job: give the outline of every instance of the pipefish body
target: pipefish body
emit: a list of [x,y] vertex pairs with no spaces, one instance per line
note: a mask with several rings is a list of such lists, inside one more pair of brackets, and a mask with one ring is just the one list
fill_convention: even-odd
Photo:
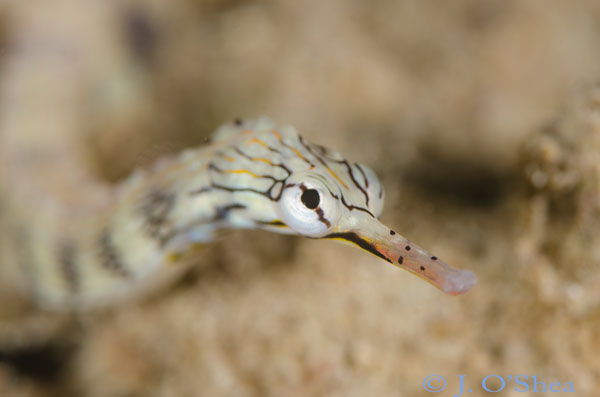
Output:
[[[160,161],[152,169],[135,172],[120,184],[112,185],[100,180],[88,169],[74,140],[78,125],[73,114],[81,98],[78,80],[86,62],[74,62],[73,56],[85,57],[90,50],[58,19],[48,19],[42,8],[30,10],[19,24],[3,63],[5,76],[0,87],[0,188],[3,198],[2,226],[11,237],[3,252],[3,277],[14,277],[15,283],[42,306],[59,310],[82,310],[111,304],[140,291],[151,290],[173,278],[183,267],[169,265],[192,247],[211,242],[218,231],[226,229],[253,229],[349,242],[385,260],[422,278],[448,294],[465,294],[477,281],[471,271],[454,269],[378,221],[383,208],[384,190],[375,173],[367,166],[348,161],[337,152],[308,142],[290,125],[280,125],[265,117],[249,120],[235,120],[220,127],[209,144]],[[81,15],[97,16],[92,12],[83,9]],[[77,3],[66,2],[69,12]]]

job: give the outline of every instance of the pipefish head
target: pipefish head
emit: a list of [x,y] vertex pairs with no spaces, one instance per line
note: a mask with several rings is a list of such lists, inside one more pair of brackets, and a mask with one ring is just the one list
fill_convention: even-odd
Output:
[[[472,272],[453,268],[383,224],[378,219],[382,212],[384,200],[384,190],[375,173],[367,166],[346,160],[339,153],[308,142],[290,126],[278,127],[267,118],[245,122],[240,143],[229,149],[242,158],[244,169],[239,171],[248,183],[239,191],[254,192],[261,196],[247,212],[252,214],[255,226],[280,233],[296,234],[314,238],[336,239],[351,243],[377,256],[422,278],[448,294],[456,295],[465,293],[475,285],[476,277]],[[241,187],[239,178],[237,184]]]

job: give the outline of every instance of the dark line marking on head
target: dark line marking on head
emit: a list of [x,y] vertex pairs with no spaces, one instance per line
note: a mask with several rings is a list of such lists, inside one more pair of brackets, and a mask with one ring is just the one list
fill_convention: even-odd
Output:
[[362,175],[364,179],[365,183],[365,188],[368,188],[369,186],[369,181],[366,175],[366,174],[360,165],[361,164],[355,163],[355,165],[358,169]]
[[317,144],[313,144],[319,151],[322,156],[328,157],[329,151],[327,148],[321,145]]
[[[213,183],[211,185],[211,190],[214,189],[221,190],[233,193],[238,192],[248,192],[257,194],[268,198],[272,201],[279,201],[281,197],[284,190],[289,187],[294,186],[294,184],[289,184],[284,186],[276,197],[272,197],[269,193],[272,187],[272,186],[265,192],[250,188],[234,188]],[[207,192],[206,188],[201,189],[196,191],[192,191],[187,194],[191,195],[195,195]],[[284,182],[285,181],[277,181],[273,183]]]
[[390,235],[394,235],[397,233],[395,231],[391,230],[390,231]]
[[317,207],[316,210],[315,210],[319,218],[318,219],[328,227],[331,227],[331,225],[330,221],[325,218],[323,210],[319,207]]
[[231,192],[250,192],[265,196],[270,198],[266,193],[255,189],[249,188],[234,188],[226,186],[216,184],[212,183],[212,188],[219,190],[221,190]]
[[222,207],[217,207],[216,212],[216,214],[214,220],[217,221],[225,220],[228,216],[231,211],[237,209],[244,209],[248,208],[245,205],[237,203],[235,203]]
[[270,221],[255,221],[258,225],[269,226],[284,227],[288,227],[285,223],[280,220],[274,220]]
[[370,215],[371,217],[376,218],[370,211],[364,208],[348,204],[345,200],[345,199],[342,193],[341,200],[343,205],[351,211],[355,209],[366,213]]
[[281,154],[281,151],[272,147],[264,142],[265,141],[260,140],[257,138],[253,138],[248,142],[251,143],[256,143],[266,148],[270,151],[276,153]]
[[420,270],[423,271],[425,271],[425,267],[424,266],[420,266]]
[[[317,159],[342,186],[348,189],[348,187],[345,183],[328,165],[325,160],[322,159],[318,154],[314,152],[310,145],[306,143],[301,135],[297,134],[299,142],[303,145],[310,154]],[[340,161],[331,160],[337,163]],[[368,195],[367,197],[367,206],[368,204]]]
[[365,202],[367,207],[369,206],[369,196],[367,192],[358,182],[355,177],[351,166],[347,161],[348,160],[344,160],[340,161],[337,161],[337,163],[343,164],[347,167],[347,171],[352,181],[357,188],[361,191],[365,198]]
[[[239,147],[235,147],[234,150],[243,157],[251,161],[256,162],[257,160],[253,157],[249,155],[242,151]],[[288,178],[292,173],[292,171],[283,164],[275,163],[271,163],[272,166],[281,168],[285,171],[286,171]]]
[[110,229],[106,228],[102,230],[99,240],[99,252],[100,264],[111,273],[124,278],[128,278],[132,275],[130,273],[122,261],[119,253],[117,249],[114,245],[111,239]]
[[251,161],[253,161],[253,157],[249,155],[244,152],[238,147],[234,147],[234,150],[243,157]]
[[380,252],[370,243],[353,232],[344,232],[342,233],[332,233],[323,237],[324,238],[333,239],[337,238],[346,240],[353,243],[357,245],[361,248],[385,260],[390,263],[392,263],[392,261]]
[[75,244],[71,241],[65,241],[67,240],[59,242],[57,250],[57,257],[60,268],[60,273],[66,284],[70,292],[74,293],[78,292],[80,283],[76,260],[77,253]]
[[431,260],[436,261],[438,258],[436,256],[432,256],[431,259]]
[[327,163],[317,154],[313,151],[311,147],[305,142],[303,137],[299,134],[297,134],[298,140],[306,150],[316,158],[323,166],[328,167]]
[[280,164],[274,164],[277,166],[285,170],[288,174],[286,178],[290,176],[292,173],[292,171],[286,166],[282,163]]
[[403,260],[404,260],[403,256],[400,256],[398,260],[399,265],[400,264],[403,264]]
[[281,151],[272,147],[269,145],[267,145],[267,148],[271,151],[278,154],[281,154]]
[[[267,192],[267,194],[271,197],[276,197],[280,196],[284,188],[283,182],[279,181],[276,181],[269,189]],[[276,188],[279,187],[279,190],[280,191],[276,192]]]
[[412,248],[408,245],[406,245],[405,248],[406,251],[410,251],[411,249]]
[[[310,165],[310,169],[312,169],[315,167],[313,163],[304,156],[297,148],[290,145],[285,142],[281,136],[279,136],[279,141],[282,145],[283,146],[289,149],[294,152],[297,156]],[[301,143],[302,143],[302,138],[298,133],[297,135],[298,137]]]
[[222,174],[228,174],[244,172],[245,173],[250,173],[254,177],[260,178],[269,179],[275,182],[281,182],[278,179],[270,175],[266,175],[254,174],[252,171],[243,169],[244,170],[225,170],[221,169],[211,162],[212,163],[209,163],[208,169],[216,172]]
[[[261,191],[256,189],[243,187],[232,187],[216,184],[209,172],[209,177],[211,180],[210,186],[205,186],[199,189],[188,192],[188,195],[192,196],[204,193],[214,189],[226,191],[231,193],[242,192],[248,192],[257,194],[266,197],[272,201],[276,202],[280,200],[285,189],[296,185],[294,184],[287,184],[288,179],[292,173],[285,166],[281,165],[289,173],[284,179],[278,179],[271,176],[263,175],[258,175],[258,177],[269,179],[273,181],[272,185],[265,191]],[[207,169],[220,173],[226,172],[217,167],[214,163],[210,162]],[[281,183],[283,186],[274,197],[274,187]]]

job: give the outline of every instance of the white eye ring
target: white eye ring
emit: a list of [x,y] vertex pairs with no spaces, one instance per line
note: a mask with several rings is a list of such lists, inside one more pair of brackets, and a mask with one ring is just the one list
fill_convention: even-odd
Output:
[[337,208],[337,203],[330,193],[328,189],[319,182],[315,180],[307,180],[288,187],[283,192],[280,202],[280,217],[291,229],[300,234],[312,237],[320,237],[326,234],[337,222],[339,215]]

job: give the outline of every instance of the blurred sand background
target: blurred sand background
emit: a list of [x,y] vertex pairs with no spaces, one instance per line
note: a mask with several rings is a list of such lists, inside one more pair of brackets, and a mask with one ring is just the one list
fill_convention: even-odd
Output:
[[[68,325],[47,328],[49,334],[30,345],[24,342],[0,355],[0,396],[430,396],[422,387],[423,378],[434,373],[448,378],[448,388],[437,396],[458,393],[458,375],[465,373],[474,396],[486,395],[478,383],[487,375],[526,375],[546,382],[572,382],[577,396],[600,396],[600,220],[600,90],[594,88],[600,77],[600,2],[466,0],[442,2],[410,1],[326,1],[160,0],[111,2],[70,18],[91,48],[99,48],[87,79],[90,99],[80,120],[90,163],[106,178],[115,182],[164,154],[201,143],[220,124],[237,116],[265,115],[296,126],[309,140],[337,149],[348,158],[372,166],[387,190],[383,222],[453,265],[475,271],[480,283],[465,296],[452,297],[364,252],[337,243],[253,232],[234,232],[210,247],[196,268],[180,282],[152,299],[108,312],[65,321]],[[0,3],[0,44],[8,42],[15,22],[32,2]],[[503,396],[539,395],[515,392],[515,381],[508,381]],[[66,0],[54,2],[58,11],[70,8]],[[58,316],[33,313],[42,317],[52,323]],[[488,383],[493,390],[501,386],[497,379]],[[0,80],[11,78],[0,69]],[[18,322],[18,315],[1,321]]]

